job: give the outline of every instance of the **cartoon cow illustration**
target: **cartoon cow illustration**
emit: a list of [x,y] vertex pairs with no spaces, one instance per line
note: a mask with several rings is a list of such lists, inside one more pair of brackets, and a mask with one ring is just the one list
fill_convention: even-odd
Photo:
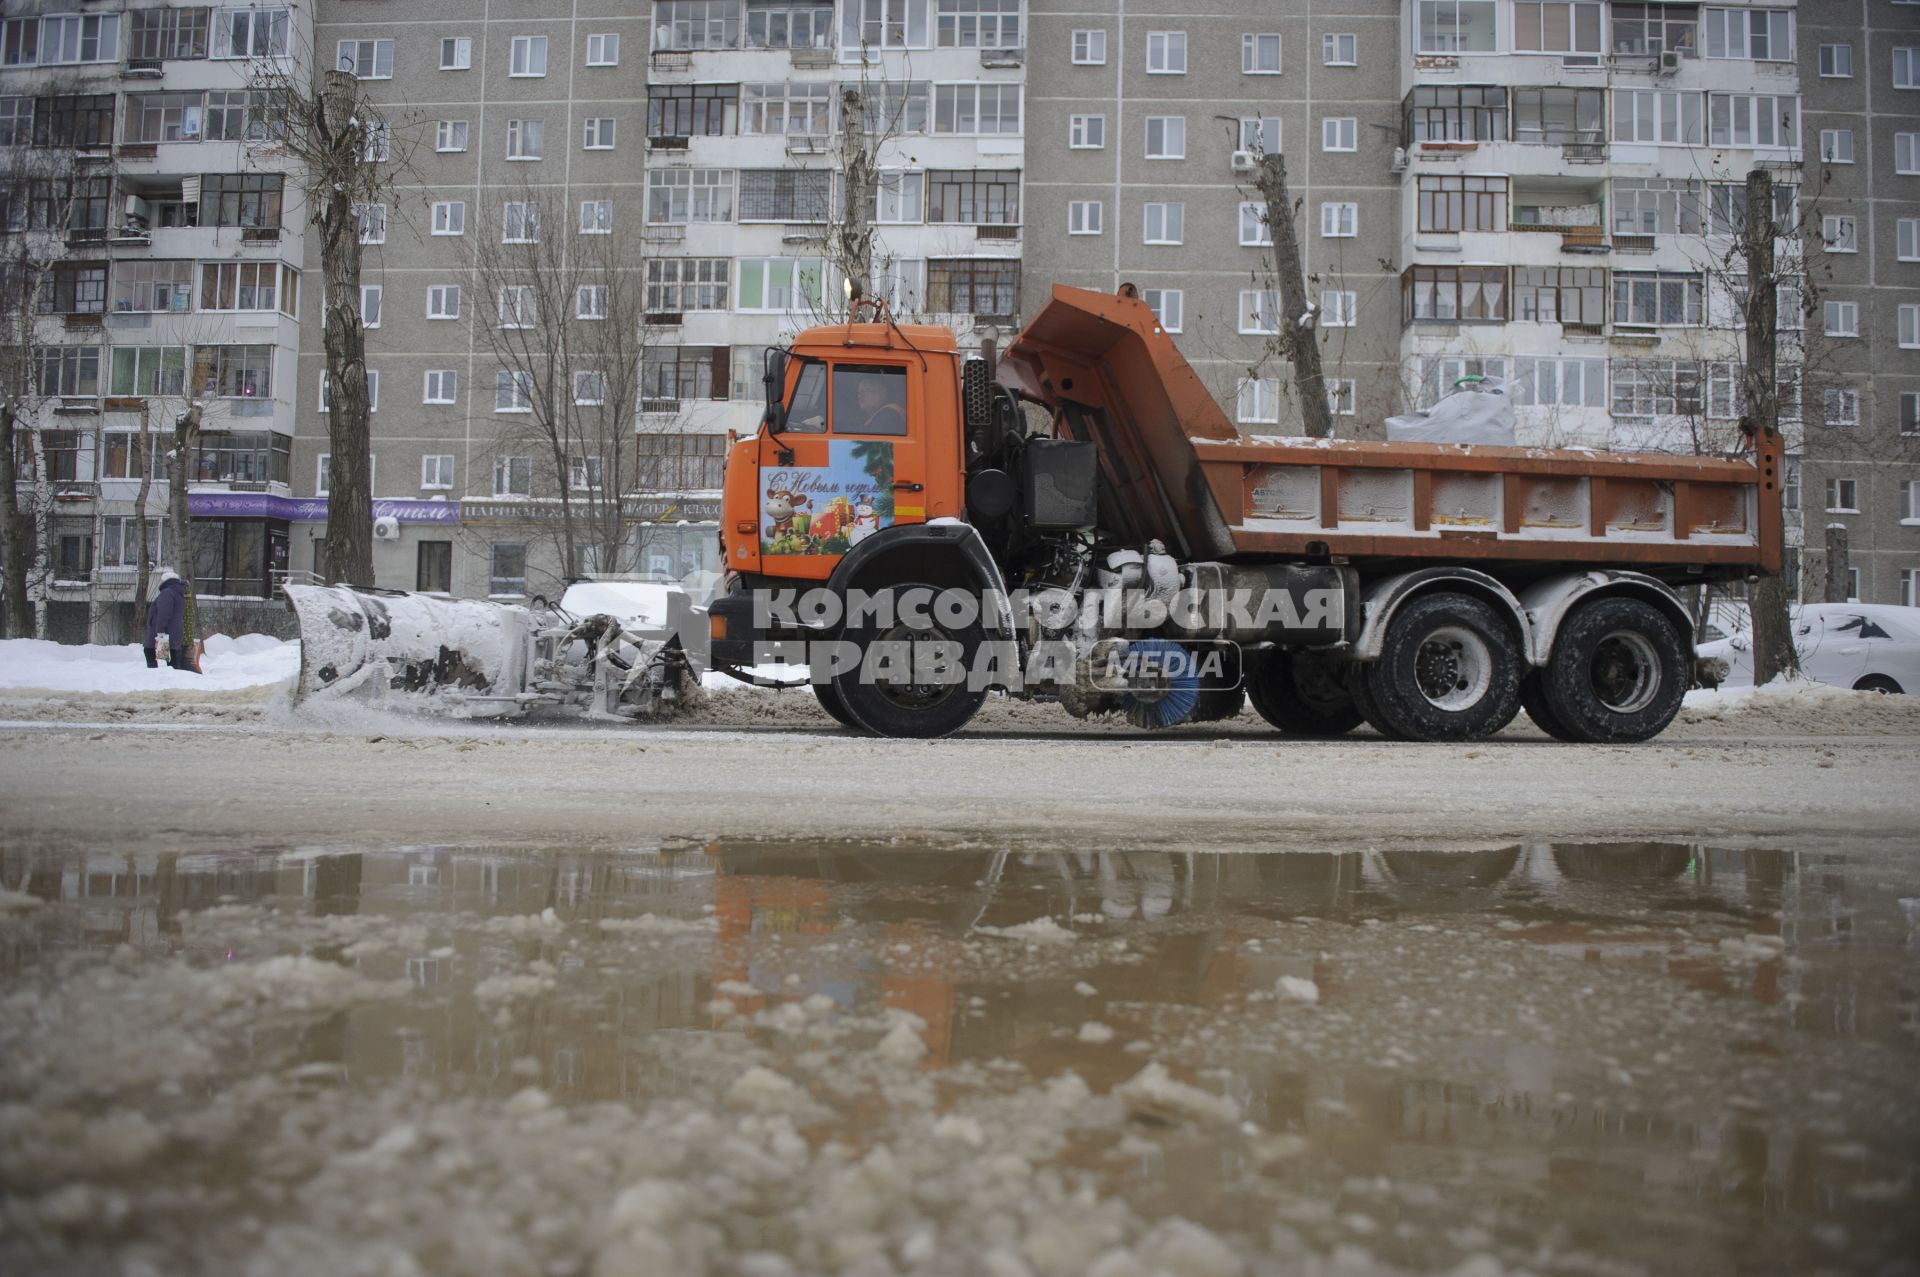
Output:
[[807,495],[790,490],[785,480],[776,478],[770,480],[764,509],[767,516],[772,522],[768,533],[769,539],[776,540],[783,539],[795,530],[796,515],[812,503]]

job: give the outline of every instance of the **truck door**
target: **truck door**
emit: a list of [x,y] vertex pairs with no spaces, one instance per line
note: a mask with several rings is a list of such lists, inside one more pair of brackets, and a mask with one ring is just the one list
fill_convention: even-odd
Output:
[[[810,361],[803,366],[790,399],[786,428],[777,440],[763,434],[760,451],[760,542],[764,571],[772,575],[823,579],[853,546],[893,524],[925,522],[925,446],[922,434],[909,428],[923,410],[919,382],[905,365],[857,359],[831,363]],[[791,452],[791,462],[782,465],[782,448]]]

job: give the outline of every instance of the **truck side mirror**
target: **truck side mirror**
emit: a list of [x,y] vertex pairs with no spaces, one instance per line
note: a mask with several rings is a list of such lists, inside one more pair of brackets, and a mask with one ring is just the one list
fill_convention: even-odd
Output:
[[[782,406],[788,356],[785,351],[777,348],[768,348],[765,353],[763,382],[769,419],[774,417],[777,409]],[[775,422],[776,429],[783,423]]]

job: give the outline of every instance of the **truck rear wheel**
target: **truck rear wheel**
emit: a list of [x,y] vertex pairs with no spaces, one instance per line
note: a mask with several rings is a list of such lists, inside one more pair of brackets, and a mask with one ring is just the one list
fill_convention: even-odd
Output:
[[839,724],[856,731],[863,732],[867,729],[851,715],[834,684],[830,681],[810,685],[812,690],[822,709]]
[[1678,627],[1653,605],[1635,598],[1607,597],[1580,604],[1562,623],[1542,679],[1546,707],[1576,742],[1627,743],[1645,741],[1662,731],[1679,712],[1688,684],[1688,655]]
[[1498,731],[1512,721],[1519,709],[1521,664],[1514,631],[1490,606],[1469,596],[1452,593],[1436,593],[1412,599],[1393,614],[1379,658],[1365,669],[1368,696],[1384,722],[1410,739],[1431,741],[1479,739]]
[[1347,734],[1363,721],[1363,715],[1334,661],[1316,654],[1273,650],[1247,670],[1247,693],[1259,715],[1283,734],[1309,738],[1330,738]]
[[[892,604],[880,623],[871,623],[843,635],[859,649],[862,659],[854,668],[835,676],[832,687],[843,707],[859,726],[883,737],[932,738],[947,735],[965,725],[986,701],[986,691],[968,686],[971,663],[983,640],[979,621],[951,630],[937,619],[929,602],[941,593],[937,586],[905,583],[891,588]],[[915,610],[906,606],[916,591],[929,605]]]
[[1523,679],[1521,686],[1521,702],[1528,716],[1539,729],[1554,739],[1565,742],[1572,742],[1577,740],[1559,720],[1546,700],[1543,670],[1530,671]]

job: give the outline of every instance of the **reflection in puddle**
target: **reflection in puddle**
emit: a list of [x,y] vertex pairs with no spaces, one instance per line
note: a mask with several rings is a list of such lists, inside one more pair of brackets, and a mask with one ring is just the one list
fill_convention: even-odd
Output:
[[[1677,843],[1527,844],[1464,852],[1050,854],[834,843],[720,842],[617,852],[492,848],[317,849],[210,856],[0,853],[0,887],[45,903],[0,915],[0,995],[102,1023],[4,1040],[50,1054],[148,1025],[189,1056],[181,1080],[211,1093],[284,1084],[331,1110],[377,1114],[367,1141],[429,1103],[475,1102],[502,1123],[537,1097],[586,1123],[678,1102],[708,1109],[750,1064],[811,1081],[787,1109],[806,1149],[885,1150],[903,1110],[973,1101],[1017,1130],[1045,1094],[1060,1112],[1105,1113],[1057,1136],[1045,1158],[1150,1222],[1177,1214],[1216,1230],[1247,1254],[1354,1247],[1377,1263],[1432,1270],[1476,1255],[1570,1271],[1852,1265],[1915,1253],[1913,1070],[1920,968],[1912,876],[1870,860]],[[165,1128],[172,1089],[86,1059],[59,1087],[12,1068],[0,1073],[0,1097],[84,1121],[109,1104]],[[318,1210],[310,1198],[262,1189],[245,1141],[179,1128],[169,1146],[214,1202],[270,1220]],[[1154,1060],[1239,1110],[1243,1131],[1085,1107]],[[0,1122],[1,1188],[34,1194],[84,1181],[133,1201],[152,1182],[138,1166],[73,1167]],[[82,1270],[103,1254],[32,1213],[0,1255]],[[808,1231],[726,1217],[726,1245],[802,1255]],[[168,1255],[230,1261],[237,1252],[180,1240],[194,1213],[136,1229]],[[153,999],[147,1013],[97,1005],[79,992],[92,971]],[[1085,1103],[1047,1089],[1069,1070],[1092,1089]],[[303,1171],[318,1177],[364,1153],[350,1150]],[[969,1139],[957,1157],[970,1165],[995,1151]],[[907,1069],[875,1084],[875,1058]]]

